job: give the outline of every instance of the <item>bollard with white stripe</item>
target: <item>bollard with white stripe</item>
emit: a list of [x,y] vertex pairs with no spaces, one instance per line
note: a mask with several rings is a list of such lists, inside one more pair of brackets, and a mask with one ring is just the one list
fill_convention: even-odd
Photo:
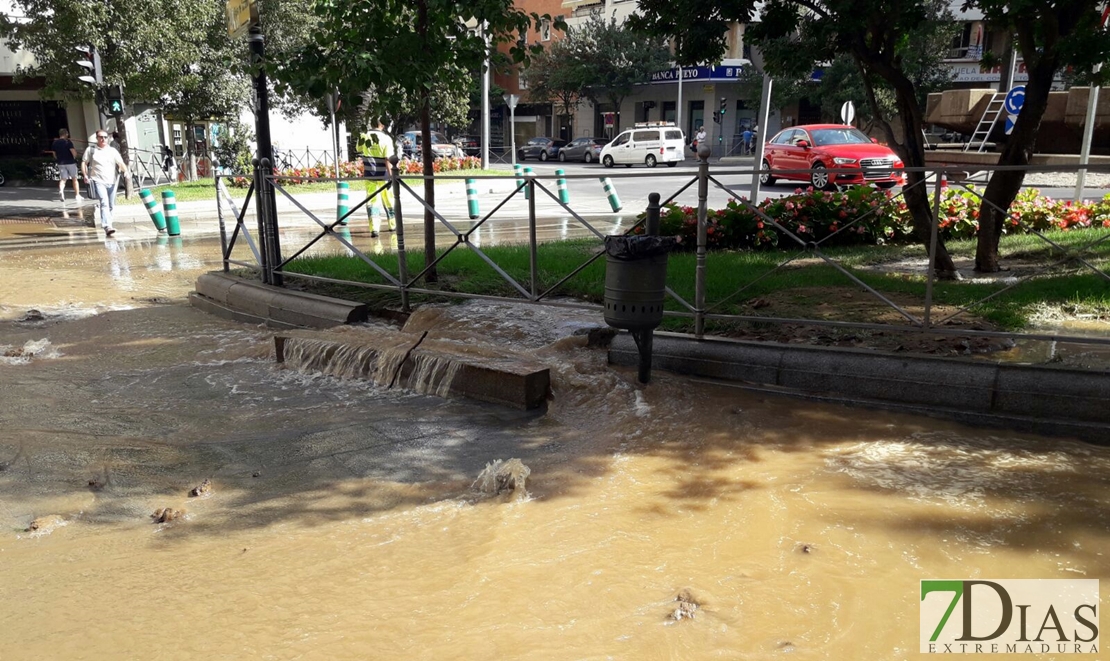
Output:
[[162,211],[158,209],[157,202],[150,190],[146,189],[140,189],[140,197],[152,221],[159,233],[166,231],[166,222]]
[[516,182],[518,189],[524,184],[523,173],[523,166],[519,164],[514,164],[513,167],[516,178]]
[[170,190],[166,190],[162,192],[162,198],[167,230],[169,236],[179,236],[181,233],[176,204],[176,197],[174,192]]
[[567,183],[564,177],[565,173],[563,169],[557,169],[555,173],[558,178],[557,181],[559,200],[562,204],[569,204],[569,192],[567,187]]
[[622,206],[614,186],[609,177],[601,177],[600,180],[603,185],[604,189],[613,212],[617,212],[621,210]]
[[479,209],[477,188],[475,179],[467,178],[465,182],[469,218],[473,220],[479,218],[480,214]]
[[347,225],[347,221],[344,217],[349,213],[349,182],[341,181],[337,183],[337,220],[340,220],[340,225]]
[[[533,177],[533,170],[526,166],[523,170],[525,179],[530,181]],[[524,199],[529,201],[530,197],[530,186],[526,186],[524,189]]]

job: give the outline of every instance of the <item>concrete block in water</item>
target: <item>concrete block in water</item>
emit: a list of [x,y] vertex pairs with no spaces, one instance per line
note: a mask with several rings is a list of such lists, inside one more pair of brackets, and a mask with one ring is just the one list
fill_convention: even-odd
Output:
[[373,333],[358,335],[346,333],[340,338],[316,334],[290,334],[274,336],[276,361],[292,366],[320,371],[342,377],[368,379],[387,387],[394,386],[441,397],[464,397],[528,410],[540,407],[546,400],[550,384],[550,371],[546,366],[522,359],[453,354],[441,347],[432,348],[419,346],[424,336],[376,329]]

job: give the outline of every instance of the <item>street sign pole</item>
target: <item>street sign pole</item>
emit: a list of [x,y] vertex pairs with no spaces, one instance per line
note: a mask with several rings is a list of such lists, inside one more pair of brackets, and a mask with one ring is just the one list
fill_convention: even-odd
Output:
[[[1100,88],[1092,82],[1089,91],[1088,105],[1085,119],[1084,130],[1081,146],[1080,161],[1081,166],[1088,166],[1095,121]],[[1086,167],[1077,170],[1076,186],[1074,199],[1078,204],[1082,199],[1085,183]],[[1102,12],[1101,26],[1105,26],[1110,13],[1110,5]],[[1101,69],[1101,62],[1093,66],[1092,74],[1097,75]]]
[[510,110],[510,127],[509,127],[511,139],[511,161],[514,166],[516,165],[515,132],[515,108],[519,100],[519,96],[514,94],[505,94],[503,97]]

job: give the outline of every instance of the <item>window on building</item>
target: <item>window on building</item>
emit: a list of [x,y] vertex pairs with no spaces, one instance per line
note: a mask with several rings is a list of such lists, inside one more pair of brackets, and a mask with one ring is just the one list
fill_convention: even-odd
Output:
[[550,19],[544,17],[541,22],[540,33],[542,41],[551,41],[551,26]]
[[950,59],[962,59],[967,57],[968,50],[971,44],[971,39],[973,32],[973,26],[971,22],[963,23],[962,28],[957,35],[953,37],[947,57]]

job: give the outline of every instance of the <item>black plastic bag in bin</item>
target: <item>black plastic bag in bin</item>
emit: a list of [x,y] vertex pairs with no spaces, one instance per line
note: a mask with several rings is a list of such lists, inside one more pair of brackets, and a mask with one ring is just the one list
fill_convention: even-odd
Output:
[[608,236],[604,238],[606,256],[616,259],[629,261],[649,258],[661,255],[665,255],[674,249],[678,242],[677,237],[667,236],[641,235],[634,235],[630,236]]

